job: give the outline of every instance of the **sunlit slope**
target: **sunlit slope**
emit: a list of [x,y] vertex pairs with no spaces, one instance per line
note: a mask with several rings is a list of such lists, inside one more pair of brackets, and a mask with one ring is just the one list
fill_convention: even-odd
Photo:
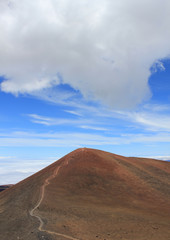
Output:
[[[133,158],[129,158],[97,150],[83,148],[74,151],[53,164],[0,194],[1,212],[0,221],[0,239],[4,240],[11,239],[33,239],[66,239],[73,238],[81,240],[108,239],[118,240],[120,239],[139,240],[147,239],[151,240],[164,239],[169,239],[170,233],[170,163],[149,159]],[[38,230],[40,223],[36,217],[31,217],[29,213],[36,205],[42,195],[42,187],[47,179],[51,179],[44,188],[44,194],[41,202],[34,213],[41,217],[43,224],[42,231]],[[57,235],[62,234],[67,237]]]

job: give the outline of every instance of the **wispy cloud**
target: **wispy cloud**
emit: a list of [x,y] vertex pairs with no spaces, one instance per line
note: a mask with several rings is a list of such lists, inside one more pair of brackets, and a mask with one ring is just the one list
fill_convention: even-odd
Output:
[[170,130],[170,108],[168,105],[148,104],[132,111],[111,111],[111,118],[115,118],[122,119],[129,123],[130,124],[132,124],[139,129],[143,129],[149,132],[150,131],[161,132],[161,131],[165,132],[169,132]]
[[65,112],[78,116],[82,116],[82,114],[76,111],[70,110],[64,110]]
[[49,126],[52,125],[56,125],[61,124],[61,121],[56,121],[56,119],[51,118],[42,116],[35,114],[28,114],[28,115],[31,119],[32,122],[45,125]]
[[144,106],[143,104],[143,109],[151,112],[155,112],[160,113],[161,112],[170,111],[170,106],[167,104],[145,104]]
[[[169,136],[165,133],[170,132],[170,114],[169,109],[167,105],[161,105],[155,104],[145,105],[141,108],[133,111],[115,111],[103,107],[87,106],[87,108],[82,107],[80,112],[83,116],[82,118],[79,113],[79,108],[82,104],[80,102],[77,108],[76,104],[68,113],[74,114],[76,116],[73,118],[53,118],[36,114],[30,114],[28,115],[31,119],[32,122],[49,126],[62,125],[73,126],[77,129],[71,134],[79,134],[79,129],[90,130],[92,135],[95,136],[95,131],[100,131],[102,137],[107,137],[110,143],[110,137],[115,138],[119,138],[118,143],[123,139],[129,142],[133,142],[133,140],[128,133],[132,133],[133,138],[136,138],[137,143],[141,141],[140,139],[146,139],[146,142],[153,140],[154,141],[169,141]],[[132,129],[138,129],[138,131],[133,133]],[[146,134],[142,135],[144,131]],[[116,128],[116,133],[114,132]],[[124,128],[122,128],[123,124]]]
[[0,160],[8,159],[12,159],[16,157],[8,156],[0,156]]
[[89,146],[93,147],[96,146],[108,146],[125,144],[136,143],[151,143],[170,142],[170,135],[165,133],[142,134],[118,134],[117,136],[113,136],[100,134],[88,133],[90,134],[84,133],[73,133],[75,132],[67,133],[39,133],[21,132],[19,133],[15,132],[13,133],[3,134],[0,139],[0,146],[17,146],[21,147],[26,146],[49,147],[66,147],[68,146],[78,148],[76,147]]
[[86,119],[78,119],[62,118],[54,118],[43,116],[36,114],[28,114],[28,115],[31,119],[31,121],[35,123],[49,126],[60,125],[75,125],[77,126],[84,123],[88,123],[92,122],[92,120]]
[[[54,117],[43,116],[36,114],[28,114],[26,115],[30,118],[31,122],[48,126],[53,126],[62,125],[69,126],[73,126],[77,128],[85,129],[98,130],[103,131],[107,130],[107,128],[102,126],[107,124],[103,122],[109,117],[109,118],[113,118],[110,114],[110,116],[107,114],[104,115],[104,113],[100,114],[100,109],[98,112],[97,108],[94,113],[94,109],[96,108],[88,109],[83,109],[79,114],[76,110],[77,110],[75,107],[75,110],[65,110],[64,111],[70,114],[70,113],[74,115],[75,116],[74,118],[70,118],[70,116],[64,117],[66,118]],[[98,116],[98,113],[100,115],[100,119]],[[109,120],[108,123],[109,125]]]
[[98,127],[94,126],[82,125],[84,126],[79,126],[84,129],[88,129],[100,131],[108,131],[108,129],[103,127]]
[[159,114],[144,112],[134,112],[132,113],[128,113],[128,117],[129,117],[131,121],[144,126],[146,128],[151,131],[170,131],[170,116],[168,113],[167,115],[163,114]]

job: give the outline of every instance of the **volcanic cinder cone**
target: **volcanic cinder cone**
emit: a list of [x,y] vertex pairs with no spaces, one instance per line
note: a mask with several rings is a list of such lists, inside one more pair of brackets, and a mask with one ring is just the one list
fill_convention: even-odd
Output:
[[72,152],[51,165],[7,190],[0,193],[0,240],[35,240],[39,239],[50,240],[64,240],[68,239],[77,240],[93,240],[97,239],[108,240],[170,240],[170,162],[165,162],[156,160],[140,158],[129,158],[97,150],[82,148]]

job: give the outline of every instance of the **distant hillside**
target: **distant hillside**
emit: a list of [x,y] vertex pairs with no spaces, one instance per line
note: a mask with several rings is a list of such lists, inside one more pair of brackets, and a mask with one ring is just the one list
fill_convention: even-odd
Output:
[[9,184],[7,185],[0,185],[0,192],[1,192],[11,187],[12,185],[13,184]]
[[170,240],[170,162],[156,160],[152,159],[129,157],[125,157],[98,150],[84,148],[76,150],[65,156],[51,165],[12,187],[6,191],[0,192],[0,240],[14,240],[18,239],[29,240],[96,240]]

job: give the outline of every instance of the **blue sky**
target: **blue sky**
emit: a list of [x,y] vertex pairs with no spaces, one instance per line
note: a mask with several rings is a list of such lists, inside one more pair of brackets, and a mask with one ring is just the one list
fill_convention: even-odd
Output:
[[[127,156],[151,157],[166,160],[170,159],[170,62],[169,58],[170,50],[170,31],[168,25],[169,14],[165,10],[170,9],[169,1],[160,2],[148,1],[139,1],[137,5],[133,0],[122,1],[117,5],[111,1],[94,1],[90,6],[90,1],[83,0],[81,4],[76,0],[72,1],[60,1],[56,3],[52,0],[46,3],[40,0],[34,3],[24,0],[22,4],[18,1],[1,1],[0,6],[1,11],[0,24],[1,28],[0,47],[0,99],[1,103],[0,114],[0,184],[15,183],[53,162],[76,148],[83,147],[95,148]],[[156,15],[152,12],[153,7],[160,14]],[[147,21],[140,21],[145,17]]]

